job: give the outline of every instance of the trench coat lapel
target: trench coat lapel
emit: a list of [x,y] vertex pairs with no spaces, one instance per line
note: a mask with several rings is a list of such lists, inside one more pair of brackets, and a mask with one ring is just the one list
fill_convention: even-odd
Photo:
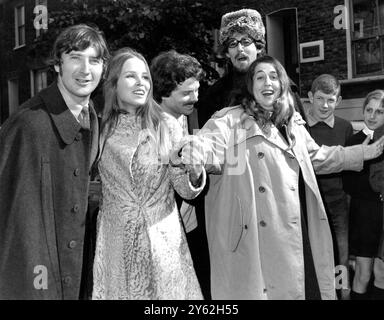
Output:
[[[271,126],[269,132],[264,132],[254,120],[248,119],[244,123],[243,130],[235,130],[235,145],[243,142],[246,140],[256,136],[260,136],[272,144],[284,151],[294,156],[295,156],[293,152],[289,148],[289,146],[279,131],[275,126]],[[290,139],[288,133],[287,135],[288,139]]]

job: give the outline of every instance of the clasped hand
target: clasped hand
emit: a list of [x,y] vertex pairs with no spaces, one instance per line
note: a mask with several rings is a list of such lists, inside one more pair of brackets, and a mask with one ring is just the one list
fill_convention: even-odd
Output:
[[180,148],[171,156],[171,165],[183,168],[189,173],[190,177],[192,183],[196,183],[199,179],[204,169],[205,159],[204,143],[203,143],[202,139],[197,136],[189,136],[185,137]]

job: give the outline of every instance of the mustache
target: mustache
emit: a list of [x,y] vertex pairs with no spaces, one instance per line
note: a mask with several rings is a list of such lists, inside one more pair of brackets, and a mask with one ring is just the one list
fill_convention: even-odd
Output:
[[248,55],[243,53],[239,53],[235,55],[235,59],[244,58],[248,58]]

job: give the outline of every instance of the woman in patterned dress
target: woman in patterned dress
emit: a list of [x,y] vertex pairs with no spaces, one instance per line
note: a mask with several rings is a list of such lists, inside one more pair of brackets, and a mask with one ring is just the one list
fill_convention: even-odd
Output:
[[190,199],[196,197],[205,185],[205,171],[184,170],[179,167],[169,165],[169,158],[173,150],[177,150],[182,144],[182,130],[177,121],[170,118],[165,119],[160,108],[152,98],[152,81],[147,63],[143,56],[130,48],[119,49],[112,59],[108,68],[104,87],[105,101],[101,129],[99,170],[102,184],[102,197],[97,225],[97,240],[94,267],[94,278],[93,299],[203,299],[177,209],[174,194],[175,189],[183,198]]

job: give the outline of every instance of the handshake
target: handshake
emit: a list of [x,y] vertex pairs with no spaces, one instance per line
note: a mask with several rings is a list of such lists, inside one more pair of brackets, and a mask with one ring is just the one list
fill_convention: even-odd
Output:
[[183,138],[176,148],[171,152],[170,157],[170,164],[174,167],[178,167],[183,169],[189,173],[190,178],[191,182],[195,185],[199,180],[204,169],[204,165],[206,164],[207,152],[207,148],[202,138],[197,136],[190,135]]

